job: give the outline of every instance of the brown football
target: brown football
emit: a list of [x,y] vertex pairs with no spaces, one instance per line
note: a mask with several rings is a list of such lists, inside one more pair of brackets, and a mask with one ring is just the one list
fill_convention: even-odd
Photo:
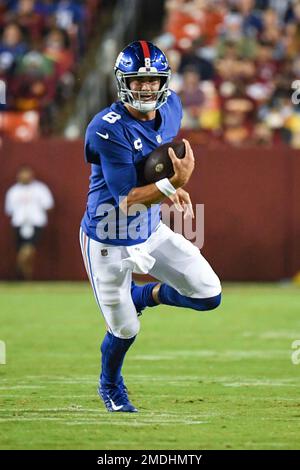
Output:
[[145,160],[144,169],[144,178],[147,183],[154,183],[164,178],[170,178],[174,174],[172,162],[169,156],[168,152],[168,148],[172,147],[175,153],[178,158],[184,158],[185,154],[185,145],[183,141],[174,141],[169,143],[164,144],[157,148],[148,155]]

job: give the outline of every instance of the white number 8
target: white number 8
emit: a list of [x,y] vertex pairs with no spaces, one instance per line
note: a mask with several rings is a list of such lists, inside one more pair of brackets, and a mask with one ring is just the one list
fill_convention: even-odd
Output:
[[117,120],[121,119],[121,115],[117,113],[113,112],[110,112],[108,113],[101,118],[111,124],[114,124]]

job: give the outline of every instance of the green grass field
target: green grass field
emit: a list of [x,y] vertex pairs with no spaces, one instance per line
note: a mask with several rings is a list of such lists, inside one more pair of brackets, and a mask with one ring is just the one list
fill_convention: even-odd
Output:
[[300,338],[300,289],[292,286],[260,285],[225,285],[222,307],[215,311],[204,313],[162,306],[146,310],[141,319],[142,325],[141,333],[128,355],[124,373],[132,401],[141,411],[137,414],[111,414],[106,412],[96,392],[99,367],[99,345],[104,332],[104,326],[88,283],[37,283],[24,285],[0,284],[0,340],[5,341],[7,349],[7,365],[0,365],[0,449],[264,449],[300,449],[300,365],[293,365],[291,359],[293,341]]

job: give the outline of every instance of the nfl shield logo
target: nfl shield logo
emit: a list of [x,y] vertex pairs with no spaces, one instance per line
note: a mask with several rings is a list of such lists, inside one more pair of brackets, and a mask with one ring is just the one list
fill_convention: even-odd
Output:
[[162,139],[161,135],[157,135],[156,138],[156,139],[159,144],[162,143]]
[[106,249],[102,249],[101,252],[101,256],[107,256],[108,254],[108,250]]

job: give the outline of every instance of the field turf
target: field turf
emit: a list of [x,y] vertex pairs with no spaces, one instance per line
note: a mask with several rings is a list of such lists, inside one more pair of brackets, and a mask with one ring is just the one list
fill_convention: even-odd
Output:
[[2,283],[0,287],[0,340],[5,341],[7,350],[7,364],[0,366],[0,449],[220,449],[300,449],[300,365],[292,365],[292,341],[300,339],[300,289],[289,285],[248,285],[228,284],[224,286],[223,304],[218,310],[205,313],[163,306],[146,310],[141,318],[142,325],[141,332],[127,357],[124,373],[132,402],[141,410],[138,414],[107,413],[96,393],[99,365],[99,347],[105,329],[88,283],[40,283],[19,285]]

